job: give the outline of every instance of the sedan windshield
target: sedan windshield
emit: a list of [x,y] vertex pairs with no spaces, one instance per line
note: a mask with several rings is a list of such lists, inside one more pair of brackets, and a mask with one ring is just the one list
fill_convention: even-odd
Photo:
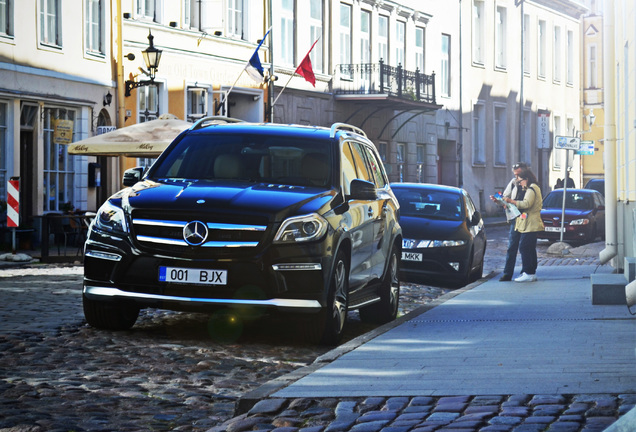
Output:
[[304,186],[329,187],[331,183],[331,155],[330,146],[325,146],[324,141],[301,140],[272,136],[237,134],[227,135],[197,134],[186,137],[163,155],[150,170],[149,177],[155,179],[224,180],[271,183]]
[[400,211],[402,216],[409,216],[453,220],[462,220],[462,207],[459,195],[444,191],[440,191],[423,189],[402,189],[394,188],[394,192],[400,204]]
[[[568,191],[566,194],[565,208],[579,210],[592,210],[594,204],[593,197],[588,193],[572,192]],[[543,202],[543,208],[562,208],[563,204],[563,190],[550,192]]]

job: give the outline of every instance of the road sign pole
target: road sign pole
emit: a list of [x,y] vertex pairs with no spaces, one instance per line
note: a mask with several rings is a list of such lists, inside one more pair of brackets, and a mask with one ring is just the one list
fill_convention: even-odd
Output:
[[568,170],[568,159],[569,153],[568,149],[564,149],[565,153],[565,172],[563,186],[562,210],[561,220],[560,237],[560,242],[563,242],[564,230],[565,230],[564,226],[565,212],[566,194],[567,190]]

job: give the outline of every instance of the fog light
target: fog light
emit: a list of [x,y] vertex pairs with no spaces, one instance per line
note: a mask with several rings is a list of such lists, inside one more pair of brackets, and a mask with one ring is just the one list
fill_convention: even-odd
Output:
[[460,262],[449,262],[449,264],[455,271],[459,271],[460,264],[458,263]]

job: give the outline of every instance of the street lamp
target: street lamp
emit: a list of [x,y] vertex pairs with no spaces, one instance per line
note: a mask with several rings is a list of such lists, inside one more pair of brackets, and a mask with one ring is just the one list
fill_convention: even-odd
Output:
[[153,40],[154,38],[149,30],[148,41],[149,39],[149,47],[142,51],[142,53],[148,72],[141,70],[150,77],[150,80],[140,81],[129,80],[125,81],[125,96],[127,97],[131,95],[131,89],[154,84],[154,81],[161,57],[162,51],[154,47]]

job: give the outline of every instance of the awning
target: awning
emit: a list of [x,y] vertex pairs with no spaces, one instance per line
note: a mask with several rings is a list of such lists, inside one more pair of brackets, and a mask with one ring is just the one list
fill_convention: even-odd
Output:
[[124,127],[110,132],[68,144],[68,153],[76,155],[107,156],[152,157],[156,157],[184,130],[192,126],[192,123],[181,120],[170,114],[162,116],[155,120]]

